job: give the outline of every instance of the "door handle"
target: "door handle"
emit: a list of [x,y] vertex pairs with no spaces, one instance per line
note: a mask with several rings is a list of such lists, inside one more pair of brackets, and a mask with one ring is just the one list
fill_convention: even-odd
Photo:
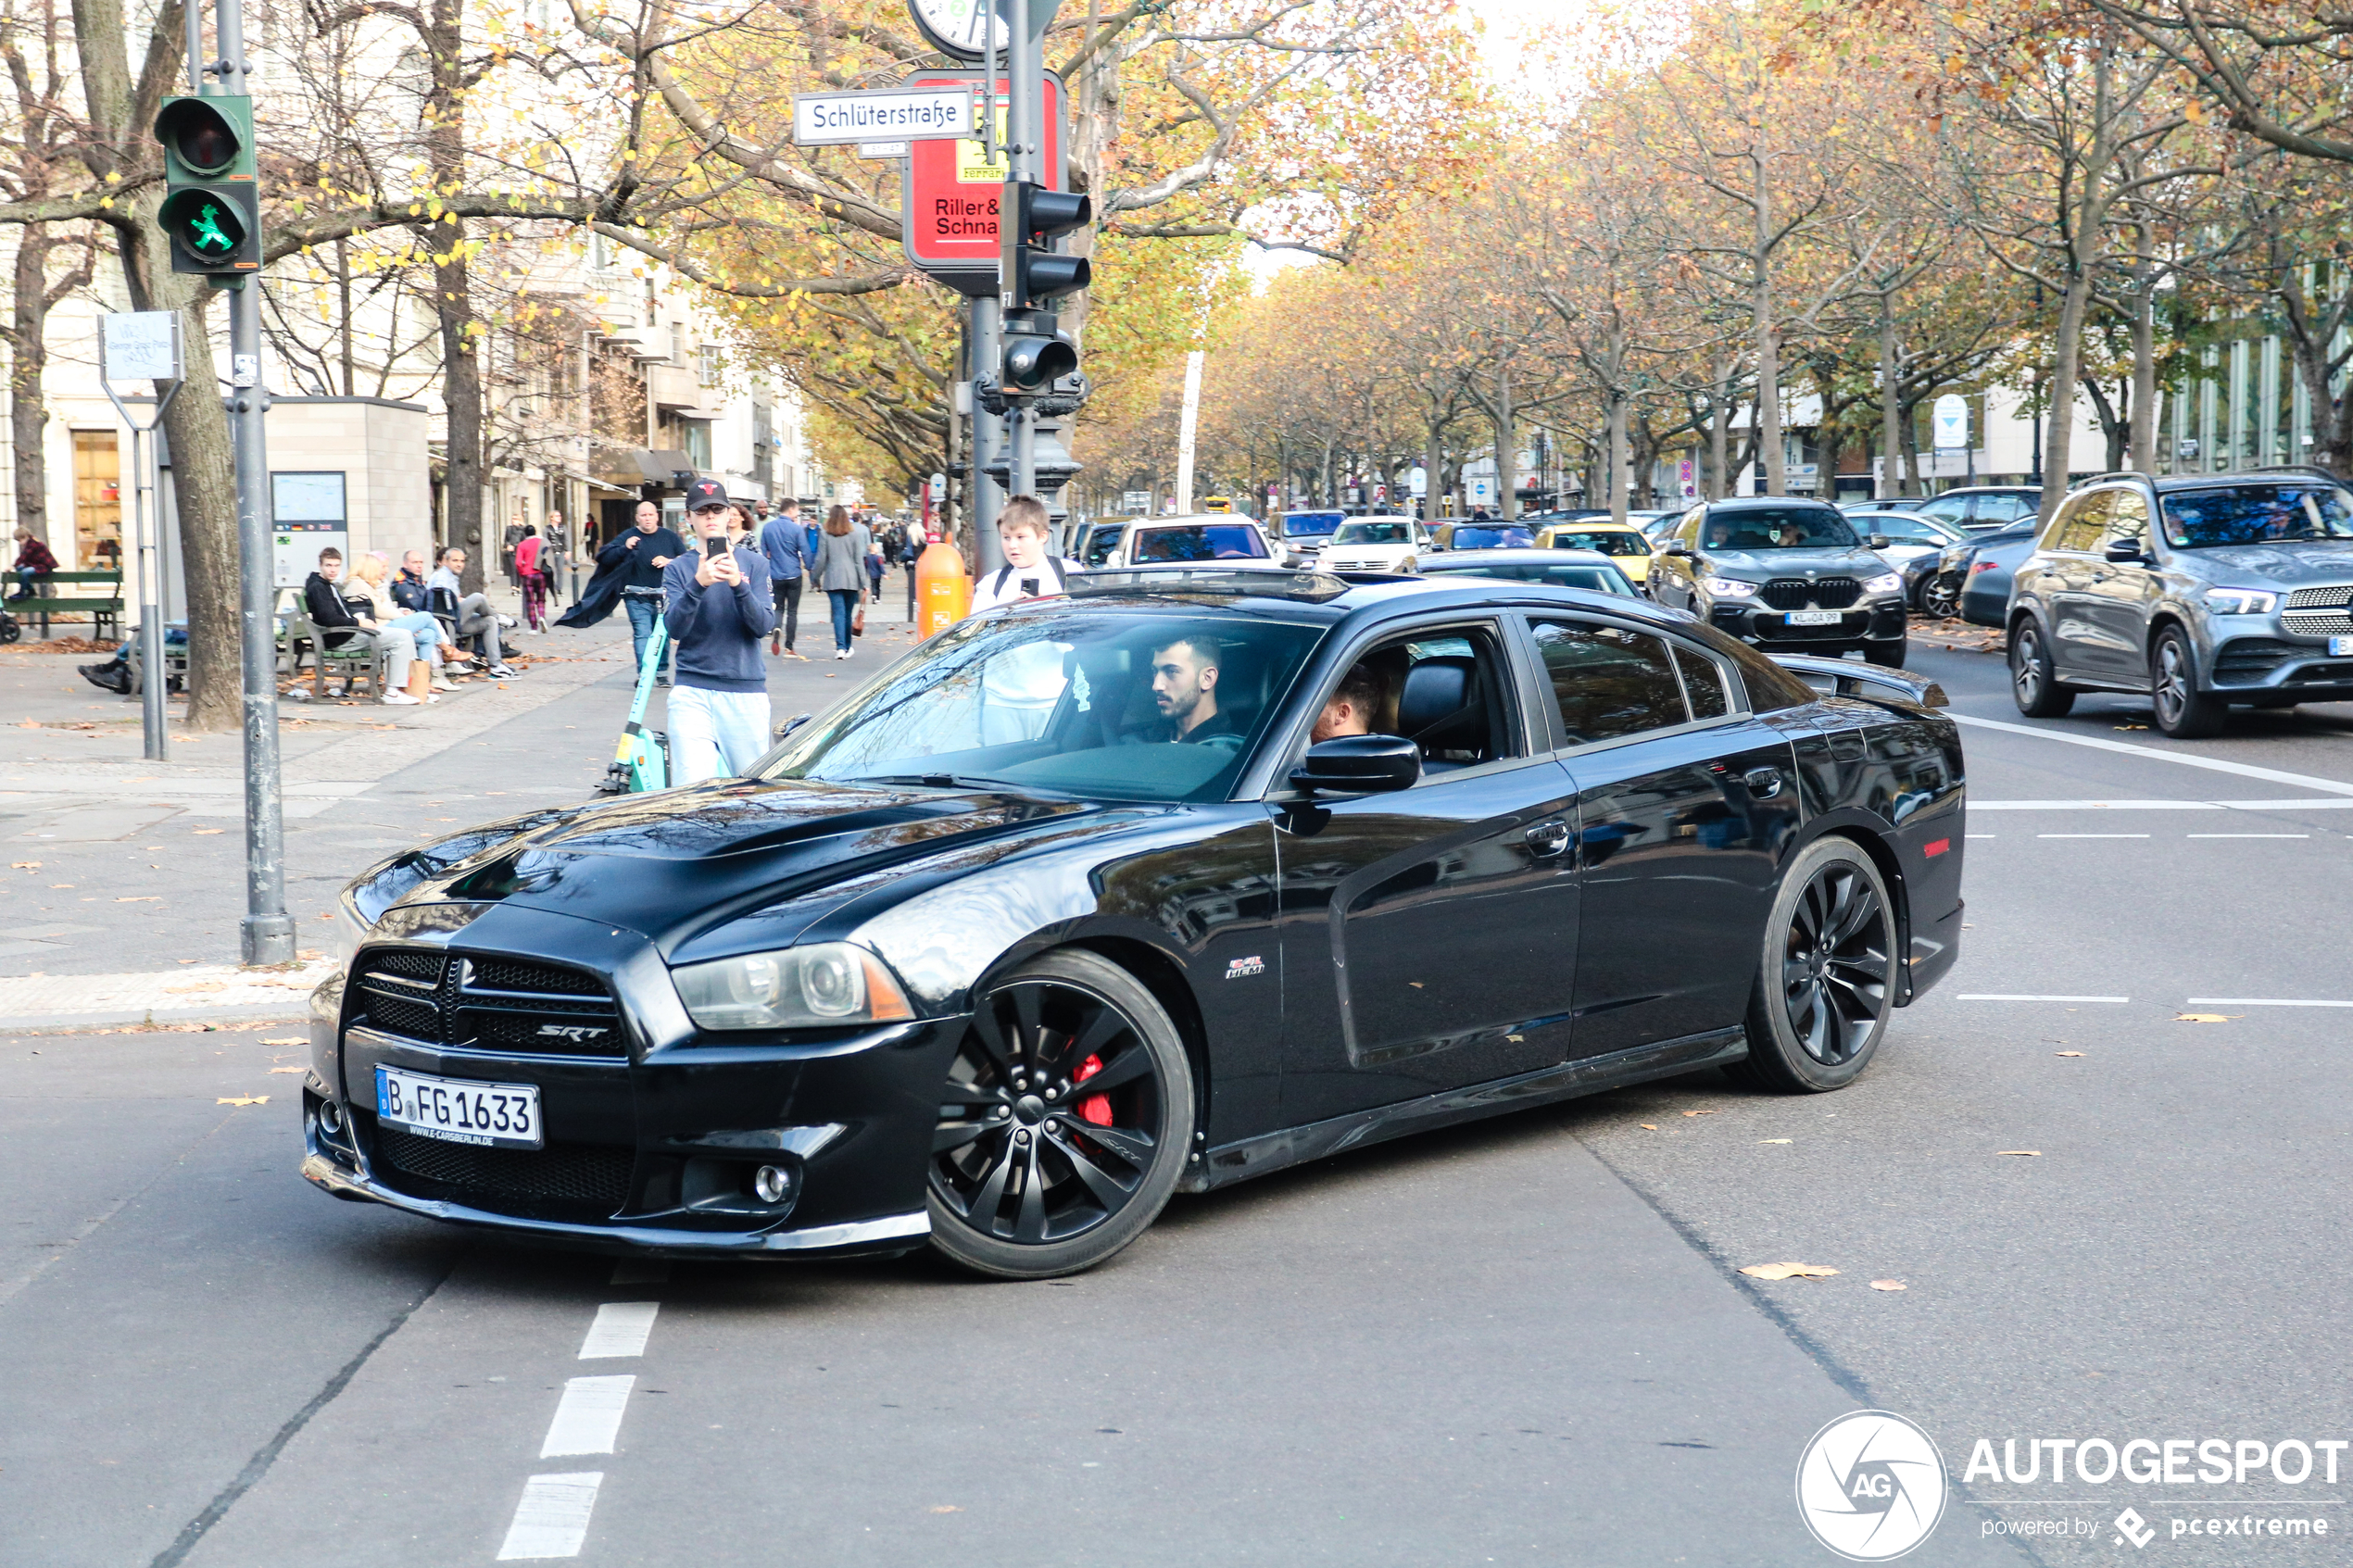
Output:
[[1570,829],[1566,821],[1559,818],[1550,818],[1532,825],[1526,830],[1524,837],[1534,854],[1540,857],[1548,857],[1560,854],[1570,841]]
[[1770,798],[1780,792],[1783,784],[1783,777],[1777,769],[1768,766],[1752,769],[1743,775],[1743,781],[1756,798]]

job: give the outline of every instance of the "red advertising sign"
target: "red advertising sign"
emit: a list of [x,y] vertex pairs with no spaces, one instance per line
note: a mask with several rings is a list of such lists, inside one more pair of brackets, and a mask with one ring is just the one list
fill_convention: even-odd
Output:
[[[999,257],[998,207],[1007,169],[1002,160],[989,162],[979,141],[939,139],[911,141],[902,181],[905,252],[912,263],[966,295],[986,295],[995,293]],[[1062,86],[1051,72],[1044,76],[1045,166],[1051,189],[1064,188],[1062,135]],[[908,87],[935,86],[986,80],[980,71],[938,70],[920,73],[902,84]],[[999,136],[1002,136],[1009,82],[1000,75],[995,100]]]

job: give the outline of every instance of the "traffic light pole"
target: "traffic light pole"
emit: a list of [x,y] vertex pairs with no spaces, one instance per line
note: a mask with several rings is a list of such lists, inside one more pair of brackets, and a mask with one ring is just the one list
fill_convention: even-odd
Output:
[[[258,276],[235,279],[229,292],[232,368],[230,410],[237,497],[240,561],[247,910],[240,928],[241,962],[250,966],[286,963],[296,959],[296,928],[285,909],[279,743],[272,526],[264,421],[268,400],[262,371]],[[241,96],[249,91],[240,0],[217,0],[215,16],[220,86],[226,93]]]
[[[1032,0],[1003,0],[1008,35],[1008,179],[1020,182],[1039,183],[1043,174],[1043,59],[1042,29],[1035,35],[1030,27]],[[1019,406],[1010,411],[1004,426],[1011,437],[1007,489],[1013,495],[1035,495],[1035,423]],[[997,301],[990,301],[991,315],[995,317]],[[990,545],[995,545],[995,530],[990,528]]]
[[[985,470],[1003,450],[1004,420],[983,407],[975,397],[971,422],[970,470],[976,576],[997,571],[1005,564],[997,529],[1006,493]],[[996,295],[972,298],[972,373],[996,375],[1001,361],[1000,310]]]

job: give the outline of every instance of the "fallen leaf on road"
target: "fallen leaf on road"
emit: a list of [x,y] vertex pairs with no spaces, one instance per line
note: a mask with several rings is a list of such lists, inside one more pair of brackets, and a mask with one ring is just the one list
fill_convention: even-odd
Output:
[[1657,1124],[1650,1123],[1642,1123],[1638,1126],[1644,1130],[1657,1130]]
[[935,1514],[940,1514],[950,1513],[963,1511],[959,1505],[941,1505],[931,1508],[929,1512]]
[[2181,1013],[2176,1015],[2174,1021],[2206,1023],[2227,1022],[2246,1015],[2223,1015],[2206,1013]]
[[1996,1151],[1998,1156],[2032,1157],[2040,1157],[2043,1151],[2029,1149],[2010,1149]]
[[62,890],[74,888],[75,884],[50,884],[51,890]]
[[192,830],[194,835],[216,835],[225,833],[226,830],[215,828],[213,829],[201,829]]
[[40,869],[43,863],[36,860],[18,862],[11,862],[11,869],[21,869],[31,871]]
[[269,1073],[273,1074],[282,1073],[300,1073],[307,1070],[302,1066],[283,1066],[270,1068]]
[[159,902],[163,900],[158,896],[125,896],[116,897],[115,902],[127,902],[148,901]]
[[1906,1282],[1895,1280],[1876,1280],[1869,1283],[1872,1288],[1883,1291],[1902,1291],[1907,1288]]
[[2118,731],[2144,731],[2147,729],[2148,725],[2134,723],[2129,723],[2111,727]]
[[1702,1115],[1718,1113],[1713,1109],[1685,1110],[1681,1114],[1686,1117],[1694,1117]]
[[1787,1145],[1793,1142],[1791,1138],[1771,1138],[1759,1141],[1764,1144],[1778,1145]]
[[2055,1053],[2056,1056],[2065,1058],[2082,1058],[2086,1053],[2077,1050],[2066,1050]]
[[1829,1267],[1801,1262],[1779,1262],[1745,1266],[1739,1270],[1741,1273],[1766,1280],[1777,1281],[1795,1277],[1817,1278],[1836,1275],[1840,1271]]
[[253,1097],[222,1097],[217,1099],[216,1104],[238,1107],[243,1107],[268,1103],[270,1097],[265,1095]]
[[261,1038],[258,1043],[271,1047],[305,1046],[310,1043],[307,1036],[278,1036]]
[[1413,982],[1407,984],[1413,988],[1425,988],[1424,983]]

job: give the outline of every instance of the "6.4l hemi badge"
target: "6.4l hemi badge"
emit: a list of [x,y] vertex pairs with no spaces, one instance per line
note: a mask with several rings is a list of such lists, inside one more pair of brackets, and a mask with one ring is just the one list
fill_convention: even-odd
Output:
[[1228,980],[1263,974],[1265,967],[1263,958],[1258,955],[1233,959],[1229,963],[1224,977]]

